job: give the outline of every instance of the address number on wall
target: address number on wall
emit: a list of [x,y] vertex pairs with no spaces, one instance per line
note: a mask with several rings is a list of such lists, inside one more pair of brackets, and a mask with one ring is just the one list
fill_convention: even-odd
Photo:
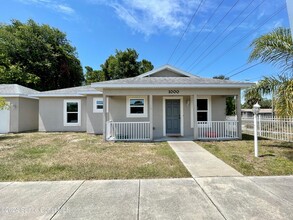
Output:
[[179,94],[180,91],[178,90],[169,90],[169,94]]

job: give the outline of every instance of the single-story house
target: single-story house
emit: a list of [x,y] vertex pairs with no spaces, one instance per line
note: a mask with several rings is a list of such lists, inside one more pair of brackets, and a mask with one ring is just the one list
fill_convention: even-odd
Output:
[[8,105],[4,110],[0,110],[0,133],[19,132],[38,130],[38,109],[39,107],[38,102],[38,98],[29,95],[40,93],[38,91],[22,86],[15,84],[0,84],[0,96],[6,99]]
[[[80,131],[104,135],[104,140],[152,140],[161,139],[172,136],[188,137],[192,139],[222,139],[241,138],[241,89],[249,87],[252,83],[206,78],[202,78],[183,71],[169,65],[166,65],[136,77],[95,83],[88,86],[84,86],[44,92],[33,95],[39,98],[39,131]],[[237,105],[237,120],[231,121],[226,121],[226,99],[229,95],[235,97]]]
[[[260,109],[259,115],[262,117],[273,117],[273,110],[271,109]],[[241,109],[241,116],[244,118],[248,118],[253,117],[253,113],[252,109]]]

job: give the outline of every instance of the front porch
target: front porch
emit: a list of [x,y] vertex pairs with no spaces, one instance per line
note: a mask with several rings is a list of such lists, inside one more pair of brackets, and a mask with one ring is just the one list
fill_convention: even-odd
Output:
[[238,130],[238,121],[218,121],[196,122],[195,128],[197,136],[180,136],[176,137],[172,136],[165,136],[161,138],[157,138],[153,139],[151,134],[153,129],[151,129],[150,122],[118,122],[108,121],[106,124],[106,140],[113,141],[153,141],[151,140],[159,141],[175,139],[182,139],[195,140],[193,139],[202,140],[227,140],[238,139],[240,138]]

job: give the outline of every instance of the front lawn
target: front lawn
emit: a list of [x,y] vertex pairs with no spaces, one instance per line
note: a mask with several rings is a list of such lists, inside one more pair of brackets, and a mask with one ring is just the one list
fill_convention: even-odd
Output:
[[110,142],[103,142],[102,136],[83,133],[37,133],[8,134],[0,136],[0,181],[20,181],[43,180],[78,180],[101,179],[125,179],[148,178],[173,178],[190,177],[189,173],[173,151],[166,142],[160,143],[126,143],[120,142],[116,143]]
[[245,134],[243,134],[243,140],[231,141],[207,142],[195,142],[203,147],[225,162],[233,167],[241,173],[245,175],[252,176],[283,175],[293,175],[293,143],[270,140],[263,139],[259,140],[259,158],[254,158],[254,147],[253,136]]

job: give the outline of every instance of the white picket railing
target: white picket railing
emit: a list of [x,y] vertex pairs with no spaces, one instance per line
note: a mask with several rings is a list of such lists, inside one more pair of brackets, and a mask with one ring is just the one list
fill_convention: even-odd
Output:
[[204,122],[199,121],[198,123],[197,121],[198,133],[198,139],[204,139],[208,140],[213,139],[222,140],[235,139],[239,138],[238,129],[238,121],[210,121]]
[[[258,135],[269,139],[274,139],[284,141],[293,141],[293,118],[277,118],[258,116]],[[253,117],[248,117],[250,118],[242,118],[242,131],[250,134],[253,134],[254,125],[253,121]]]
[[108,121],[107,124],[107,140],[112,140],[131,141],[150,140],[150,122],[118,122]]

